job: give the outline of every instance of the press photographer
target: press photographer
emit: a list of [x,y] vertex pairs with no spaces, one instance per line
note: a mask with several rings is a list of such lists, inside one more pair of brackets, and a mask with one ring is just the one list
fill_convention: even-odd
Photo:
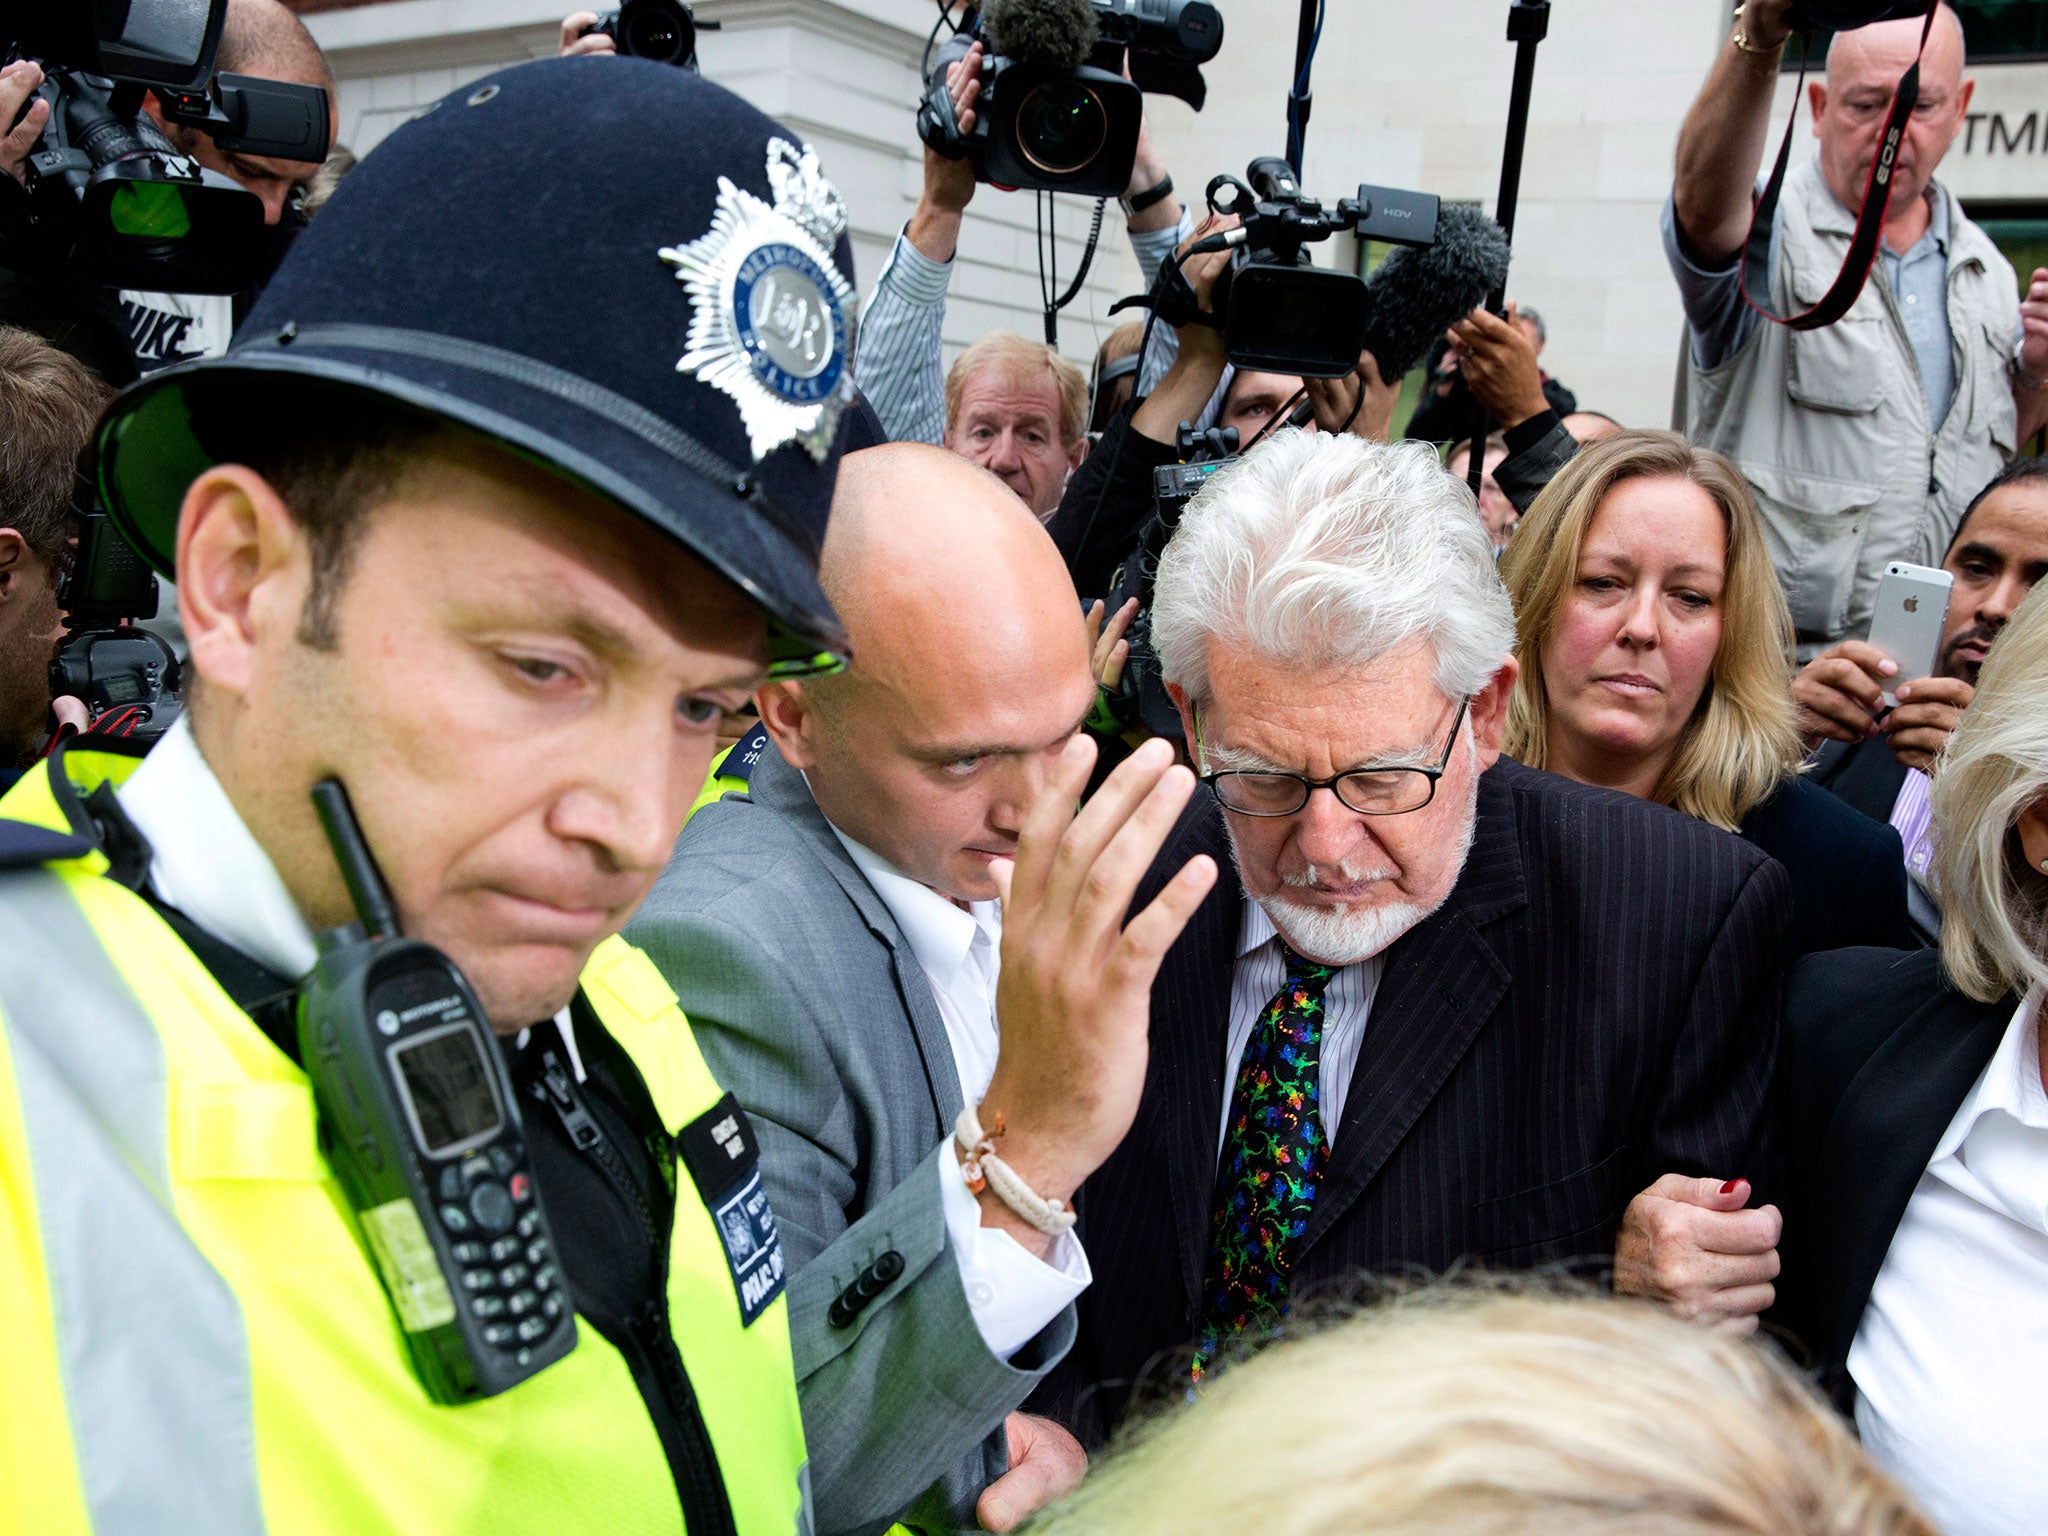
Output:
[[59,607],[58,588],[67,560],[78,461],[111,391],[80,363],[26,331],[0,326],[0,788],[8,787],[34,756],[49,732],[51,658],[66,616]]
[[[1087,0],[1012,0],[963,21],[958,38],[933,56],[932,88],[946,97],[951,137],[932,128],[932,97],[919,110],[919,132],[925,135],[923,188],[916,208],[896,241],[865,309],[855,377],[892,439],[944,445],[1003,477],[1042,519],[1051,514],[1073,469],[1087,453],[1085,406],[1078,420],[1071,404],[1086,385],[1054,348],[1018,336],[982,337],[977,345],[994,347],[991,367],[963,355],[948,372],[941,356],[945,310],[964,214],[987,167],[986,134],[982,99],[991,77],[1018,85],[1011,63],[1021,54],[1043,72],[1092,70],[1086,90],[1121,102],[1140,94],[1129,80],[1086,64],[1101,40],[1101,25]],[[1151,146],[1140,99],[1130,141],[1120,147],[1104,140],[1086,163],[1098,178],[1112,153],[1122,178],[1114,187],[1142,280],[1149,283],[1180,235],[1184,215],[1171,178]],[[1156,50],[1141,45],[1129,52],[1131,70],[1143,79]],[[1020,365],[1027,348],[1037,357],[1033,367]],[[1037,149],[1072,167],[1042,142]],[[1069,177],[1063,190],[1086,190]]]
[[212,0],[209,6],[171,6],[164,0],[136,5],[103,36],[80,8],[45,7],[19,0],[0,9],[0,124],[14,125],[0,142],[0,167],[15,185],[0,185],[0,264],[10,269],[6,318],[35,325],[39,308],[71,314],[117,313],[140,372],[219,353],[301,222],[295,201],[319,169],[337,132],[333,73],[303,23],[277,0]]
[[[1890,561],[1937,564],[1970,498],[2048,418],[2048,268],[2034,273],[2024,303],[2010,265],[1934,174],[1964,123],[1974,84],[1964,79],[1963,27],[1953,10],[1829,0],[1748,0],[1681,130],[1673,195],[1664,216],[1665,247],[1690,325],[1679,423],[1691,440],[1732,457],[1753,487],[1796,624],[1801,659],[1867,631],[1877,580]],[[1837,28],[1822,81],[1805,91],[1819,153],[1786,171],[1774,211],[1754,197],[1783,50],[1793,32],[1817,25]],[[1888,205],[1872,172],[1895,133]],[[1894,123],[1895,91],[1917,80],[1917,101]],[[1762,324],[1752,301],[1792,323]]]

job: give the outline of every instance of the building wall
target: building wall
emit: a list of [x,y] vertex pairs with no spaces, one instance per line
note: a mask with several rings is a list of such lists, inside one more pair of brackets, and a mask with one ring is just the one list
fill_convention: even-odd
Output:
[[[1542,310],[1552,337],[1544,361],[1586,404],[1634,425],[1667,425],[1683,318],[1662,255],[1658,225],[1680,123],[1729,27],[1729,0],[1569,0],[1552,8],[1550,37],[1539,50],[1510,294]],[[1304,184],[1330,201],[1366,182],[1415,188],[1494,209],[1514,49],[1504,38],[1509,0],[1330,0],[1316,68]],[[849,200],[859,280],[866,294],[919,190],[921,154],[911,129],[921,51],[936,11],[928,0],[707,0],[697,11],[726,28],[701,37],[703,70],[806,135]],[[486,71],[554,52],[563,0],[384,0],[307,16],[341,79],[342,140],[362,153],[418,106]],[[1223,52],[1206,70],[1210,99],[1200,115],[1173,99],[1151,98],[1152,132],[1184,196],[1197,198],[1210,176],[1284,148],[1284,97],[1295,45],[1295,0],[1217,0],[1227,22]],[[1942,174],[1965,200],[2048,204],[2048,64],[1980,66],[1972,119]],[[1039,333],[1033,197],[982,189],[967,218],[945,331],[950,352],[997,325]],[[1084,362],[1111,325],[1106,306],[1136,286],[1135,272],[1113,203],[1091,282],[1060,324],[1062,349]],[[1059,272],[1073,272],[1090,203],[1059,198]],[[1792,106],[1793,78],[1780,85],[1778,125]],[[1356,258],[1335,244],[1320,252],[1326,262]],[[659,145],[632,145],[621,153],[659,153]]]
[[[719,20],[723,29],[699,34],[702,71],[791,127],[811,143],[849,204],[857,276],[865,297],[921,187],[922,152],[912,129],[923,46],[936,10],[924,0],[711,0],[695,7],[699,20]],[[307,14],[306,22],[330,58],[340,87],[340,140],[362,155],[421,106],[495,69],[557,52],[560,19],[572,0],[388,0]],[[964,229],[947,315],[946,342],[953,353],[995,326],[1042,335],[1032,197],[983,191]],[[1105,251],[1060,327],[1061,348],[1085,365],[1112,322],[1099,318],[1135,278],[1114,204],[1105,223]],[[1056,217],[1061,288],[1079,263],[1090,204],[1063,198]],[[625,155],[659,155],[658,143],[618,145]]]

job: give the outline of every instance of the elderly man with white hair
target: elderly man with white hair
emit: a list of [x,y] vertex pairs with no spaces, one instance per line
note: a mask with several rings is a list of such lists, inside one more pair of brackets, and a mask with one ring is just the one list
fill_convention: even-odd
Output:
[[1215,477],[1187,511],[1159,566],[1152,632],[1204,788],[1161,854],[1156,882],[1200,850],[1226,871],[1158,972],[1146,1093],[1131,1135],[1084,1189],[1095,1284],[1082,1306],[1082,1337],[1046,1405],[1085,1432],[1114,1425],[1132,1385],[1160,1362],[1199,1374],[1240,1340],[1272,1328],[1296,1296],[1355,1274],[1578,1263],[1738,1332],[1771,1300],[1779,1222],[1775,1208],[1748,1209],[1760,1171],[1790,887],[1781,868],[1738,839],[1668,809],[1524,768],[1501,757],[1502,725],[1517,671],[1512,613],[1468,489],[1444,475],[1428,448],[1285,430]]

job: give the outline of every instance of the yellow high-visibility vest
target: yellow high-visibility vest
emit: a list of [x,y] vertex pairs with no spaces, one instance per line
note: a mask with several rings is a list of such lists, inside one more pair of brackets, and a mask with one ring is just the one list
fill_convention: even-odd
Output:
[[[310,1085],[148,903],[108,875],[78,803],[103,783],[120,784],[139,758],[74,748],[26,777],[0,801],[0,1531],[72,1536],[433,1533],[492,1536],[677,1533],[685,1523],[667,1459],[625,1360],[586,1322],[571,1355],[503,1394],[457,1407],[431,1403],[414,1378],[389,1303],[318,1143]],[[721,1232],[686,1171],[677,1170],[668,1290],[671,1326],[711,1438],[739,1536],[809,1536],[804,1447],[784,1298],[778,1296],[747,1326]],[[632,1061],[671,1137],[722,1099],[669,987],[646,956],[614,936],[597,949],[581,981],[592,1012]]]

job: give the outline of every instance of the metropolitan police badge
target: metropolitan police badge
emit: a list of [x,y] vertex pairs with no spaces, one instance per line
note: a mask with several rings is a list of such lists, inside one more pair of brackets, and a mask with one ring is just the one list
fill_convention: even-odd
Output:
[[831,250],[846,227],[845,203],[823,175],[813,151],[774,137],[768,143],[768,177],[775,199],[773,206],[722,176],[712,228],[693,243],[659,250],[688,289],[693,309],[686,347],[676,369],[724,391],[738,404],[756,462],[792,440],[821,463],[831,448],[841,412],[854,396],[850,360],[855,321],[852,291],[832,261]]

